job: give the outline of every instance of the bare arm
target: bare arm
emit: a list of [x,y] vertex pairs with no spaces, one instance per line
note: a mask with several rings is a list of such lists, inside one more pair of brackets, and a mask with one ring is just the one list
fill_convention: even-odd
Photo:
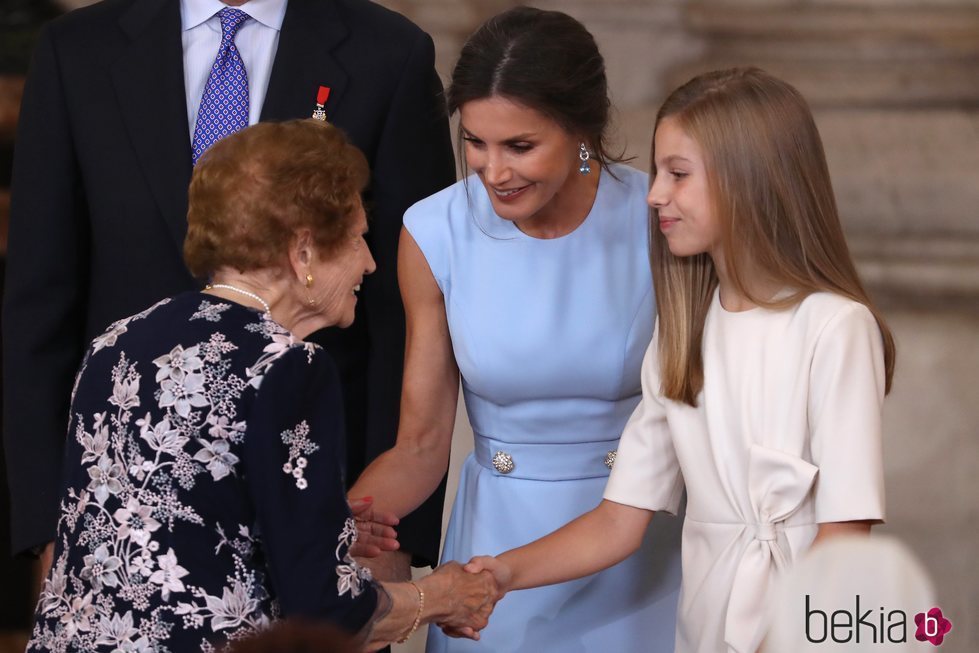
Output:
[[492,571],[502,592],[559,583],[586,576],[610,567],[626,558],[638,549],[654,512],[604,500],[597,507],[554,532],[525,546],[505,552],[496,558],[488,557],[476,557],[464,568],[474,573],[484,569]]
[[372,497],[377,508],[403,516],[411,512],[435,490],[447,470],[458,395],[459,374],[452,349],[443,296],[418,245],[406,230],[402,230],[398,260],[398,274],[406,315],[406,351],[400,422],[396,445],[373,461],[350,490],[350,497]]
[[824,541],[831,538],[842,535],[869,535],[871,527],[874,522],[870,520],[864,520],[860,521],[834,522],[820,523],[817,533],[812,545],[815,546]]

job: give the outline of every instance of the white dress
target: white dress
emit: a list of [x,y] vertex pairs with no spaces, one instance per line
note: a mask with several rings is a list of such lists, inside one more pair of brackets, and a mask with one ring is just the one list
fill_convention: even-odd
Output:
[[608,500],[649,510],[675,512],[685,486],[688,500],[682,542],[682,585],[676,637],[677,653],[755,653],[764,634],[765,601],[776,573],[809,547],[820,523],[855,520],[882,520],[884,512],[881,436],[881,411],[885,382],[882,340],[874,316],[863,305],[830,293],[815,293],[791,309],[776,311],[761,308],[735,313],[724,310],[716,292],[706,320],[703,344],[705,383],[696,408],[661,396],[657,346],[658,326],[642,366],[643,397],[622,434],[615,465],[604,495]]

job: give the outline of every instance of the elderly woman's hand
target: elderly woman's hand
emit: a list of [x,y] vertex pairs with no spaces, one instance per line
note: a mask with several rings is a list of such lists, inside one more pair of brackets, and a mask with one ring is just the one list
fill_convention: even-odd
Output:
[[[511,573],[509,567],[497,558],[490,556],[476,556],[462,568],[468,573],[480,575],[491,573],[496,581],[497,591],[494,603],[499,601],[506,594],[511,577]],[[470,628],[457,628],[445,623],[438,623],[444,634],[451,637],[466,637],[479,639],[473,636],[474,631]]]
[[450,562],[441,566],[432,574],[418,582],[426,594],[426,600],[432,603],[431,621],[437,623],[446,633],[456,637],[466,637],[479,640],[478,632],[488,624],[488,619],[500,595],[496,582],[490,573],[473,574],[466,572],[458,562]]
[[393,527],[399,523],[397,516],[392,513],[375,510],[373,506],[373,499],[369,497],[348,500],[351,512],[355,520],[358,534],[357,540],[349,549],[350,554],[356,557],[372,558],[378,556],[384,551],[396,551],[400,546],[397,540],[397,534]]

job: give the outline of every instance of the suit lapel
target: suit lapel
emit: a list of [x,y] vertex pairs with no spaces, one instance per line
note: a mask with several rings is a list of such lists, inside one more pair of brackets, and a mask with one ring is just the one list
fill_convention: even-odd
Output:
[[328,86],[331,90],[326,107],[327,118],[330,122],[341,101],[348,81],[348,74],[332,54],[332,50],[347,37],[348,31],[345,21],[332,0],[289,0],[283,22],[269,84],[261,115],[261,120],[283,120],[311,117],[319,86]]
[[[187,121],[179,0],[141,0],[134,2],[119,24],[131,41],[122,57],[112,65],[111,73],[124,123],[154,198],[167,223],[175,244],[181,251],[186,233],[187,191],[192,171],[189,127]],[[329,121],[342,100],[349,76],[331,52],[347,37],[348,28],[335,3],[329,0],[289,0],[261,115],[261,120],[284,120],[309,117],[314,109],[317,90],[321,85],[332,88],[326,109]]]
[[187,190],[192,170],[189,128],[187,122],[179,0],[142,0],[134,3],[120,21],[120,25],[131,41],[123,56],[113,64],[111,74],[125,125],[154,198],[168,226],[175,243],[181,251],[186,232]]

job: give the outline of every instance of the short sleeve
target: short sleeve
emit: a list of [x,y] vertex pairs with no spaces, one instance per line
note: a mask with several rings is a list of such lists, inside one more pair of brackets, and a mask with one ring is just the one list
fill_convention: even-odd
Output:
[[351,632],[358,632],[374,614],[378,598],[368,572],[356,564],[347,552],[356,533],[344,490],[344,424],[338,373],[328,354],[317,346],[298,344],[286,351],[265,374],[249,415],[244,447],[245,475],[256,510],[259,532],[276,596],[284,617],[302,616],[329,621]]
[[453,186],[415,204],[404,215],[404,226],[421,250],[443,295],[447,295],[450,227],[448,219],[448,208],[449,198],[455,190]]
[[684,486],[682,475],[666,417],[666,413],[660,393],[657,349],[658,327],[644,357],[641,374],[642,398],[626,425],[619,443],[613,468],[603,496],[610,501],[652,511],[664,511],[675,515],[679,508]]
[[853,303],[834,315],[821,331],[815,346],[810,374],[809,421],[811,438],[810,447],[814,464],[819,468],[814,489],[815,516],[817,523],[859,520],[882,520],[884,516],[884,488],[882,450],[882,407],[885,389],[884,355],[880,330],[872,314],[861,304]]

